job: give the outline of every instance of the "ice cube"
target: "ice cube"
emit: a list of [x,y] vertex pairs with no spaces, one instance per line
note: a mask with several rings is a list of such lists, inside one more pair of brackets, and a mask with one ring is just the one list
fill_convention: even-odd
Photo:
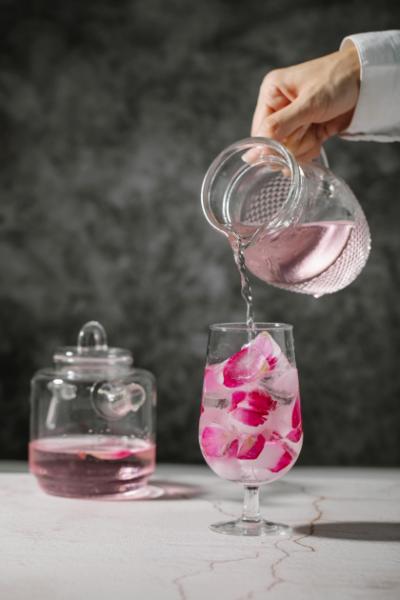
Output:
[[241,387],[260,379],[274,369],[278,360],[278,356],[274,352],[274,346],[271,336],[266,332],[261,332],[250,342],[242,347],[240,351],[231,356],[227,361],[223,369],[223,382],[226,387],[231,388]]
[[222,398],[214,396],[209,396],[205,394],[202,401],[204,407],[216,408],[221,409],[227,408],[230,404],[230,399],[228,398]]
[[240,481],[242,477],[242,469],[241,462],[236,459],[234,459],[223,457],[218,458],[206,458],[207,462],[213,471],[220,477],[227,480],[236,481]]
[[243,440],[241,444],[238,447],[237,454],[237,458],[241,460],[254,460],[258,458],[264,447],[266,441],[264,436],[261,434],[249,436]]
[[223,363],[219,363],[206,366],[204,376],[203,389],[203,393],[209,397],[221,398],[225,397],[227,391],[223,384],[223,368],[225,361]]
[[229,431],[217,424],[205,426],[200,435],[201,447],[205,456],[213,458],[223,457],[233,441],[233,437]]
[[266,416],[261,413],[252,410],[245,407],[237,407],[232,413],[233,418],[243,424],[252,427],[256,427],[260,425],[265,423]]
[[263,449],[258,458],[257,463],[257,468],[263,467],[274,473],[277,473],[285,468],[294,460],[294,456],[287,445],[281,440],[266,441]]
[[261,385],[278,403],[289,404],[295,400],[299,393],[299,386],[297,369],[290,366],[282,370],[277,370],[275,375],[275,371],[269,379],[263,378]]
[[268,428],[280,435],[283,438],[285,438],[293,428],[292,423],[292,410],[293,412],[292,404],[277,403],[276,409],[272,412],[270,414],[268,418]]
[[264,390],[256,388],[248,392],[235,392],[232,396],[232,402],[230,411],[234,419],[245,425],[256,427],[262,424],[267,420],[268,414],[276,408],[276,403],[268,393]]

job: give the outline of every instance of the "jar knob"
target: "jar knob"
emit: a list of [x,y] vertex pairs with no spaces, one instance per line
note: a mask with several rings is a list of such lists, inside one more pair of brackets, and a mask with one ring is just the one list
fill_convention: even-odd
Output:
[[104,351],[108,348],[106,331],[103,326],[97,321],[88,321],[81,329],[78,335],[77,348],[79,354],[84,354],[90,350],[99,351]]

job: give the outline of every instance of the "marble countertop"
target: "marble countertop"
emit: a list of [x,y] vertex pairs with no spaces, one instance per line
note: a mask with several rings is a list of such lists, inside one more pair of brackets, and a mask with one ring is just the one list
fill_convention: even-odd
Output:
[[156,499],[135,501],[73,500],[48,496],[39,490],[33,478],[15,465],[4,463],[0,475],[0,596],[2,600],[38,599],[43,600],[199,600],[324,599],[398,599],[400,595],[400,470],[295,468],[282,480],[262,489],[262,508],[265,518],[293,525],[293,535],[288,538],[237,538],[213,533],[208,527],[210,523],[240,514],[242,491],[239,485],[219,480],[206,466],[159,466],[153,483],[163,494]]

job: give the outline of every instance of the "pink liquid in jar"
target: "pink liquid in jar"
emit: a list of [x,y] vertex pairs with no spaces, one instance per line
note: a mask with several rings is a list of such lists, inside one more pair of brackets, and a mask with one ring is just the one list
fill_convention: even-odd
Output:
[[36,477],[41,488],[48,493],[53,495],[82,498],[114,495],[125,496],[145,486],[150,475],[154,472],[156,450],[153,441],[125,437],[93,435],[77,435],[43,438],[32,441],[29,446],[29,462],[30,470]]

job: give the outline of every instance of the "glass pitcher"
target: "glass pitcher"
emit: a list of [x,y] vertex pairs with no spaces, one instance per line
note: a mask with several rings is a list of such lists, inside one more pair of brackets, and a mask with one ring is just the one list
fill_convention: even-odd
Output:
[[365,265],[370,251],[370,234],[365,216],[356,198],[345,182],[330,171],[323,154],[322,160],[300,165],[286,147],[276,141],[265,138],[248,138],[229,146],[213,161],[204,178],[201,194],[203,211],[209,223],[227,236],[234,250],[241,247],[248,270],[267,283],[287,290],[319,296],[337,291],[349,285],[359,274]]
[[91,321],[83,326],[79,334],[77,346],[59,348],[53,356],[54,366],[37,372],[31,382],[31,440],[29,446],[29,458],[30,470],[36,477],[42,489],[51,494],[72,497],[86,497],[107,496],[120,497],[140,495],[155,467],[155,417],[156,395],[155,379],[152,374],[142,369],[132,368],[132,355],[128,350],[108,347],[106,333],[100,322]]

